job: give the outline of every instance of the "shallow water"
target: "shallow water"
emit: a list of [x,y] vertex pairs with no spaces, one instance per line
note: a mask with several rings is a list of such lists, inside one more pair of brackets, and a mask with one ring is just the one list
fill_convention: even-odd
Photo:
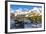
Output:
[[23,24],[18,24],[18,26],[16,26],[16,24],[14,20],[11,20],[10,23],[10,28],[13,29],[25,28],[41,28],[42,24],[35,24],[27,22],[26,21],[26,25],[25,23]]

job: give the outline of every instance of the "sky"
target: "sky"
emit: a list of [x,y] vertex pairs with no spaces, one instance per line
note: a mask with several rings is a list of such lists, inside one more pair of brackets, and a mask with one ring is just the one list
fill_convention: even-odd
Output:
[[18,9],[21,10],[28,10],[26,9],[31,10],[35,7],[40,8],[43,8],[40,6],[33,6],[29,5],[31,6],[27,5],[10,5],[11,12],[12,10],[13,12]]

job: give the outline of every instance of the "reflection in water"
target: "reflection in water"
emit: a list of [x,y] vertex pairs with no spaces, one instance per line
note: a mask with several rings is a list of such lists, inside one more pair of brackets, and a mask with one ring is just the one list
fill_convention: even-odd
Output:
[[10,28],[12,29],[16,29],[27,28],[39,28],[43,25],[41,24],[34,24],[30,22],[32,21],[26,20],[28,21],[23,21],[11,20],[10,23]]

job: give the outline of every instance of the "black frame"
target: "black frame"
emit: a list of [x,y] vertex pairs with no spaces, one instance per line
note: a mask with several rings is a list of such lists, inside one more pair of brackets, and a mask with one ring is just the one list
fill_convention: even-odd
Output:
[[[41,32],[45,31],[45,3],[39,2],[33,2],[21,1],[5,1],[5,33],[21,33],[32,32]],[[40,4],[44,4],[44,30],[40,30],[34,31],[28,31],[16,32],[8,32],[7,29],[7,18],[8,20],[7,15],[7,3],[10,2],[15,2],[26,3],[33,3]]]

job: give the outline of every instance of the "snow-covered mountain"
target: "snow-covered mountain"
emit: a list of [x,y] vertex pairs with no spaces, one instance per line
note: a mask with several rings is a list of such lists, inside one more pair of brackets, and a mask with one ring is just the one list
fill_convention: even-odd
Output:
[[19,8],[19,10],[18,8],[15,12],[15,16],[19,15],[26,14],[29,12],[28,9],[25,9],[23,10]]
[[34,7],[31,11],[35,12],[38,13],[36,12],[40,13],[41,12],[41,8]]
[[40,8],[35,7],[31,10],[24,11],[20,8],[15,11],[15,16],[25,14],[32,12],[38,13],[41,14],[41,8]]
[[42,8],[38,8],[34,7],[31,11],[32,11],[40,15],[42,15]]

